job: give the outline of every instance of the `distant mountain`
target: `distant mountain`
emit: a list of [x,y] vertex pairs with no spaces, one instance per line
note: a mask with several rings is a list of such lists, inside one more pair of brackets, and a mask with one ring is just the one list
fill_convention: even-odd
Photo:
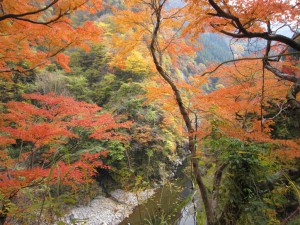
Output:
[[204,63],[202,64],[207,65],[212,62],[220,62],[232,59],[233,57],[230,50],[228,42],[224,36],[218,34],[212,33],[204,33],[206,34],[202,34],[198,41],[202,44],[202,48],[201,51],[198,51],[196,61],[199,65],[199,63]]

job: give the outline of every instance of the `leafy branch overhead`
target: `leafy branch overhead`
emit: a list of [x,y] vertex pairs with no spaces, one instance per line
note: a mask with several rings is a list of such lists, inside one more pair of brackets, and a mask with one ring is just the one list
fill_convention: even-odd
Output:
[[[111,188],[121,187],[127,190],[152,187],[153,183],[163,183],[174,176],[174,172],[185,158],[191,161],[191,177],[201,196],[201,219],[206,225],[227,224],[285,224],[293,220],[297,222],[299,211],[300,105],[300,71],[299,67],[300,37],[300,5],[297,1],[275,0],[102,0],[80,0],[0,0],[0,213],[0,223],[41,224],[45,217],[45,223],[53,224],[62,213],[55,209],[69,206],[70,200],[60,200],[68,196],[77,199],[79,203],[96,196],[100,184],[104,192]],[[159,210],[169,224],[172,218]]]
[[[116,10],[115,15],[115,24],[120,32],[116,37],[111,39],[119,54],[116,58],[128,56],[133,49],[138,49],[148,56],[150,50],[151,63],[163,81],[148,89],[157,91],[147,95],[153,98],[159,93],[162,102],[166,105],[171,102],[177,106],[177,114],[184,122],[188,147],[191,154],[191,162],[193,169],[193,174],[199,188],[205,209],[207,224],[221,224],[228,219],[226,213],[233,213],[234,209],[217,209],[218,201],[218,195],[223,172],[230,166],[223,163],[217,155],[210,156],[220,169],[215,171],[216,180],[213,194],[209,194],[211,190],[203,183],[203,176],[199,167],[198,156],[204,156],[209,155],[206,150],[196,149],[208,137],[215,139],[225,137],[236,139],[249,143],[272,143],[279,152],[294,157],[299,157],[299,139],[287,140],[277,140],[272,137],[273,133],[274,121],[287,107],[298,107],[291,102],[297,102],[299,73],[297,53],[299,49],[298,37],[299,5],[292,2],[280,1],[189,1],[179,7],[174,7],[171,1],[126,1],[125,10]],[[208,69],[217,81],[219,86],[209,93],[204,93],[200,86],[210,81],[202,76],[188,77],[178,76],[174,71],[179,68],[178,61],[182,55],[191,54],[200,48],[195,48],[199,35],[205,32],[217,32],[236,39],[253,38],[265,39],[262,50],[256,50],[256,55],[243,58],[229,60],[232,64],[217,71]],[[278,112],[271,116],[267,114],[275,101],[278,106]],[[277,33],[285,27],[295,34],[291,37]],[[266,5],[266,10],[261,10],[261,4]],[[288,56],[284,62],[280,61],[283,56]],[[286,85],[285,81],[290,81],[291,85]],[[200,116],[202,125],[197,122]],[[281,99],[287,96],[287,102]],[[191,46],[188,51],[184,46]],[[220,68],[226,61],[215,68]],[[292,53],[290,48],[297,52]],[[238,216],[233,220],[239,220]]]
[[89,47],[88,42],[93,41],[95,42],[100,40],[100,29],[96,28],[92,21],[87,21],[81,26],[74,26],[69,15],[76,10],[86,10],[94,14],[101,9],[101,1],[74,0],[70,1],[55,0],[51,1],[39,0],[33,1],[24,1],[17,3],[14,1],[0,1],[0,38],[1,42],[0,59],[1,60],[0,69],[1,76],[7,76],[13,72],[28,72],[36,68],[43,66],[53,60],[57,61],[64,69],[69,70],[68,63],[70,58],[62,53],[66,48],[78,46],[88,51]]

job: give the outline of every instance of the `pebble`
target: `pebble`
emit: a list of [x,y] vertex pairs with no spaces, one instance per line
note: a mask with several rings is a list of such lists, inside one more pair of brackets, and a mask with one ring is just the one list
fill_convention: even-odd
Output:
[[[123,190],[119,189],[110,193],[113,198],[106,198],[102,196],[98,196],[92,200],[88,206],[81,206],[73,208],[68,214],[60,220],[68,224],[74,224],[79,225],[83,224],[88,225],[117,225],[123,220],[130,215],[135,207],[152,196],[155,192],[155,189],[148,189],[144,191],[140,191],[135,193],[131,192],[127,192]],[[116,200],[112,199],[115,198]]]

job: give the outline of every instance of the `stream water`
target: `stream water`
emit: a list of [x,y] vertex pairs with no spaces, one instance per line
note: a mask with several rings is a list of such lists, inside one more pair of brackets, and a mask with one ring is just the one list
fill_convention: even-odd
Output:
[[133,213],[119,225],[160,225],[164,224],[179,225],[196,225],[196,213],[195,206],[199,208],[199,198],[195,197],[199,194],[197,192],[195,195],[195,190],[193,190],[191,181],[187,177],[180,173],[179,177],[159,188],[155,194],[143,204],[140,205],[134,209]]

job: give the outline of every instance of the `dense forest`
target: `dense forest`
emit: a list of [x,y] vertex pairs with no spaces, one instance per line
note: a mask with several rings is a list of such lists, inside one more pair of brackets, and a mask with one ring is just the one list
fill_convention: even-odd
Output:
[[[159,193],[166,189],[176,189],[180,180],[188,181],[195,191],[176,201],[169,212],[158,203],[153,215],[139,211],[139,222],[130,225],[193,225],[264,225],[269,224],[292,225],[300,223],[300,29],[300,5],[299,1],[255,0],[227,1],[219,0],[14,0],[0,0],[0,224],[60,225],[67,224],[119,224],[126,216],[115,222],[79,218],[70,212],[77,207],[89,207],[94,199],[100,198],[120,204],[120,200],[113,194],[116,189],[133,194],[140,205],[139,194],[148,190]],[[194,207],[193,223],[184,222],[174,219],[195,198],[199,201]],[[158,194],[161,202],[163,194]],[[168,193],[174,199],[172,192]]]

